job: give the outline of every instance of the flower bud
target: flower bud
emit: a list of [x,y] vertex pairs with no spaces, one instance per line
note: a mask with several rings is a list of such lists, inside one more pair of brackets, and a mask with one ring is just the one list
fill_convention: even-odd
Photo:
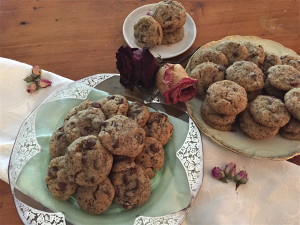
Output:
[[227,182],[224,171],[218,167],[214,167],[212,170],[212,176],[217,179],[223,181],[221,182],[226,182],[227,184]]
[[27,91],[28,93],[32,93],[37,90],[37,86],[35,82],[30,82],[32,83],[29,83],[27,87]]
[[235,177],[235,181],[236,181],[242,184],[246,184],[248,180],[248,176],[247,172],[242,170],[243,171],[239,171],[239,173],[237,173]]
[[246,171],[240,171],[240,172],[236,174],[235,178],[236,184],[236,191],[238,187],[242,184],[246,184],[248,181],[248,175]]
[[231,162],[232,163],[227,164],[224,171],[225,172],[225,176],[230,179],[234,177],[236,173],[236,164],[235,164]]
[[36,76],[40,76],[41,74],[41,68],[37,65],[36,65],[32,67],[32,74]]
[[42,79],[40,80],[39,80],[38,84],[41,88],[45,88],[51,85],[52,83],[52,82],[46,79]]

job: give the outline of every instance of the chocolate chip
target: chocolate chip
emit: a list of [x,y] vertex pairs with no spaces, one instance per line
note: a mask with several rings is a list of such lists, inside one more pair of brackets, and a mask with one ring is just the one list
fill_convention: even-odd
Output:
[[112,100],[115,99],[115,96],[111,95],[113,96],[108,96],[107,98],[108,100]]
[[90,180],[91,183],[94,183],[95,182],[95,178],[93,177],[91,177]]
[[84,144],[83,147],[86,149],[90,149],[96,145],[96,140],[94,139],[87,139]]
[[91,107],[92,106],[95,108],[100,108],[101,106],[98,102],[95,102],[91,103]]
[[84,166],[87,162],[87,159],[84,155],[81,159],[81,162]]
[[133,167],[129,169],[129,175],[132,175],[137,173],[137,171],[136,167]]
[[300,83],[295,81],[293,82],[292,82],[289,84],[293,87],[300,87]]
[[111,126],[116,127],[114,128],[118,127],[117,122],[116,121],[112,121],[111,124]]
[[125,101],[121,98],[118,98],[117,100],[117,104],[121,104]]
[[112,148],[114,148],[114,149],[119,147],[119,140],[117,139],[115,140],[113,140],[112,144]]
[[58,184],[60,191],[65,191],[66,189],[67,184],[64,182],[58,182]]
[[151,144],[149,147],[152,152],[157,153],[159,152],[159,148],[154,144]]
[[137,140],[138,144],[142,144],[144,140],[143,135],[140,133],[138,133],[134,136]]
[[123,174],[122,179],[123,184],[128,185],[129,181],[127,176],[125,174],[124,176]]
[[238,53],[237,52],[233,52],[233,54],[231,54],[235,57],[238,57]]
[[109,122],[104,122],[106,121],[100,123],[100,129],[105,128],[107,127],[108,123]]
[[257,78],[257,74],[253,72],[252,71],[249,75],[252,79],[256,80]]
[[58,176],[57,175],[58,168],[54,166],[55,167],[50,167],[48,170],[48,176],[53,179],[54,179]]

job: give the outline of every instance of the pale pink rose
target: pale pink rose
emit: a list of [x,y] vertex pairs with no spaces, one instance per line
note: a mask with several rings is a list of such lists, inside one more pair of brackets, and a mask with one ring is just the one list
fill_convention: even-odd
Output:
[[179,102],[185,102],[193,98],[196,94],[196,89],[193,84],[198,80],[190,78],[184,69],[180,64],[173,64],[167,63],[160,68],[157,73],[156,78],[156,85],[161,94],[163,95],[167,104],[175,104]]

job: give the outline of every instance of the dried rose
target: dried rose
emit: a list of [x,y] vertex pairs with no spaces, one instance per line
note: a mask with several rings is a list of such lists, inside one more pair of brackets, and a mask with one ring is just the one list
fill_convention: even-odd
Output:
[[38,89],[38,87],[36,83],[34,82],[30,82],[27,87],[27,91],[28,93],[32,93]]
[[211,172],[212,172],[212,176],[217,179],[223,182],[227,183],[227,182],[224,171],[218,167],[214,167]]
[[157,87],[160,92],[164,97],[167,104],[175,104],[179,102],[185,102],[193,98],[196,94],[196,89],[193,84],[198,80],[189,77],[183,67],[179,64],[173,64],[167,63],[160,68],[157,73],[156,78],[156,83]]
[[32,67],[32,74],[36,76],[40,76],[41,74],[41,68],[37,65],[36,65]]
[[236,164],[235,164],[231,162],[232,163],[227,164],[224,170],[225,174],[226,177],[230,179],[234,177],[236,173]]
[[49,87],[47,86],[51,86],[52,83],[53,82],[46,79],[40,79],[38,83],[39,87],[44,88]]
[[242,170],[243,171],[240,171],[236,174],[234,178],[236,182],[236,190],[241,184],[245,184],[247,183],[249,179],[248,180],[248,176],[247,172]]
[[146,89],[153,89],[155,85],[155,79],[156,73],[159,67],[158,63],[156,59],[150,52],[148,48],[138,49],[140,48],[133,48],[121,46],[116,54],[117,62],[116,61],[117,68],[120,73],[120,82],[124,87],[128,89],[133,90],[134,86],[138,86],[142,87]]

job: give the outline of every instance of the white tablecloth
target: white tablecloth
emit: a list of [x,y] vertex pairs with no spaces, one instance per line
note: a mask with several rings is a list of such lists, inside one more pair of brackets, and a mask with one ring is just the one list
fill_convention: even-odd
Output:
[[[283,161],[261,160],[253,159],[236,154],[225,149],[214,143],[204,135],[202,135],[204,158],[204,174],[203,183],[194,205],[184,223],[196,225],[201,224],[236,224],[240,225],[245,224],[289,224],[293,225],[300,224],[300,167],[289,162]],[[10,153],[19,128],[23,121],[36,106],[47,96],[56,89],[73,81],[43,70],[42,77],[53,81],[52,86],[41,90],[33,94],[26,93],[26,83],[22,80],[31,73],[31,66],[26,64],[3,58],[0,58],[0,152],[0,178],[8,183],[7,173],[7,169]],[[236,192],[234,182],[230,182],[226,184],[214,179],[211,175],[211,169],[216,166],[223,167],[231,161],[237,164],[237,170],[246,170],[249,175],[249,182],[245,185],[241,185]]]

